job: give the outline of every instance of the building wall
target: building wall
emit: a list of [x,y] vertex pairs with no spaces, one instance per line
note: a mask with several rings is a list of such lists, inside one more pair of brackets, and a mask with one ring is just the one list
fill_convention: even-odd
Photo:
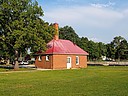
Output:
[[[82,55],[73,55],[71,56],[72,58],[72,68],[86,68],[87,66],[87,56],[82,56],[84,55],[80,56]],[[80,63],[76,64],[76,56],[78,56],[79,60],[79,62]]]
[[66,69],[67,67],[67,58],[66,60],[67,56],[68,55],[53,55],[53,69]]
[[[86,68],[87,66],[87,56],[81,55],[53,55],[53,67],[51,68],[56,69],[67,69],[67,57],[71,57],[71,68]],[[76,64],[76,56],[80,57],[79,58],[79,64]]]
[[[67,57],[71,57],[71,66],[72,64],[71,68],[86,68],[87,66],[87,56],[81,55],[50,55],[49,57],[49,61],[46,61],[46,55],[44,56],[42,56],[42,60],[40,61],[38,60],[38,56],[35,62],[35,64],[37,67],[37,68],[52,69],[67,69]],[[76,56],[80,57],[79,58],[79,63],[77,66],[76,61]]]
[[48,69],[52,69],[52,55],[49,56],[49,61],[46,60],[46,55],[42,55],[44,56],[40,56],[41,57],[41,61],[39,61],[39,56],[38,56],[36,57],[35,66],[38,68]]

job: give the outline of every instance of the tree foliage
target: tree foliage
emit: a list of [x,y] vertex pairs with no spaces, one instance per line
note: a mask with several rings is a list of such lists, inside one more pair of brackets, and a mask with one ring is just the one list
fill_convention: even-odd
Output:
[[112,42],[114,51],[115,51],[115,59],[121,60],[119,59],[123,58],[124,53],[127,48],[127,41],[125,40],[126,39],[120,36],[117,36],[117,38],[116,36]]
[[88,49],[88,43],[89,41],[87,37],[81,37],[79,43],[76,45],[79,45],[82,49],[88,51],[86,52],[90,51]]
[[8,52],[10,55],[15,53],[15,51],[18,51],[18,55],[20,53],[26,53],[29,47],[31,51],[34,52],[40,49],[44,51],[46,48],[46,44],[52,37],[52,33],[54,33],[53,27],[49,25],[49,23],[44,22],[41,18],[40,20],[40,16],[43,16],[43,11],[36,1],[32,2],[31,0],[2,0],[0,3],[0,39],[2,43],[0,43],[2,45],[1,49],[4,50],[8,51]]
[[101,59],[102,56],[106,56],[107,58],[116,59],[128,59],[126,53],[128,50],[128,44],[126,40],[122,37],[120,36],[114,37],[114,40],[109,44],[105,44],[101,42],[95,42],[91,40],[90,40],[86,37],[82,37],[80,38],[76,33],[73,28],[68,26],[64,26],[63,28],[60,28],[60,38],[62,39],[66,39],[71,41],[75,43],[84,50],[88,52],[89,54],[89,59],[92,60],[97,60]]
[[60,33],[60,38],[63,39],[69,40],[73,42],[74,43],[78,44],[80,40],[79,36],[77,35],[72,27],[68,26],[64,26],[64,27],[59,29]]

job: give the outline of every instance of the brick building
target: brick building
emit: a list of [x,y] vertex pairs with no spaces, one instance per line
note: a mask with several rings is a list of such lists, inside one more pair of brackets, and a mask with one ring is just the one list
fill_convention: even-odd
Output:
[[79,68],[86,68],[87,66],[87,55],[89,54],[75,44],[68,40],[59,39],[58,24],[56,23],[55,22],[54,26],[56,30],[56,33],[53,40],[50,41],[47,45],[47,51],[46,49],[45,53],[40,52],[35,55],[37,55],[35,63],[35,65],[37,68],[50,69],[62,69]]

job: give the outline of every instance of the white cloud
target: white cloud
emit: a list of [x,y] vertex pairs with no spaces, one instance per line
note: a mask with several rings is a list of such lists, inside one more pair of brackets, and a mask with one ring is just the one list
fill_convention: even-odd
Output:
[[116,23],[123,18],[123,14],[122,13],[107,9],[102,8],[102,9],[92,7],[88,6],[89,7],[82,7],[78,6],[76,7],[66,8],[62,8],[49,11],[51,12],[46,12],[45,17],[46,19],[51,21],[53,22],[55,21],[60,22],[65,24],[69,23],[67,24],[85,24],[89,26],[96,27],[107,27],[111,26]]
[[[101,7],[99,8],[91,6],[75,6],[73,7],[61,8],[57,9],[53,9],[49,11],[45,12],[45,14],[44,19],[49,22],[57,22],[62,26],[69,25],[76,29],[76,30],[80,36],[84,36],[83,35],[87,36],[87,35],[91,37],[89,38],[99,38],[95,41],[100,40],[107,42],[104,40],[106,35],[109,39],[114,36],[118,33],[120,35],[122,34],[124,37],[127,33],[126,32],[128,28],[127,29],[128,21],[128,9],[123,10],[119,11],[114,10],[109,8],[105,8]],[[110,3],[108,6],[113,4]],[[85,33],[85,31],[87,32],[89,33]],[[125,38],[128,39],[128,37]],[[103,5],[106,6],[108,5]],[[102,37],[101,35],[102,33]],[[122,33],[123,32],[125,33]],[[96,36],[98,37],[95,37]]]
[[99,8],[107,7],[114,6],[116,4],[114,2],[110,2],[110,0],[107,4],[95,3],[90,4],[91,6]]
[[123,12],[124,15],[127,16],[128,16],[128,9],[125,9]]

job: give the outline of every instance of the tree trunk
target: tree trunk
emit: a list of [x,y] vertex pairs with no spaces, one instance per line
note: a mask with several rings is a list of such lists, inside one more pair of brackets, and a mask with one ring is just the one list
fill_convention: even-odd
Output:
[[120,61],[120,51],[118,51],[118,61]]
[[23,61],[22,53],[20,53],[19,61]]
[[10,60],[8,58],[7,61],[6,65],[9,65],[10,64]]
[[14,70],[19,70],[18,57],[18,52],[19,51],[15,50],[15,61]]

